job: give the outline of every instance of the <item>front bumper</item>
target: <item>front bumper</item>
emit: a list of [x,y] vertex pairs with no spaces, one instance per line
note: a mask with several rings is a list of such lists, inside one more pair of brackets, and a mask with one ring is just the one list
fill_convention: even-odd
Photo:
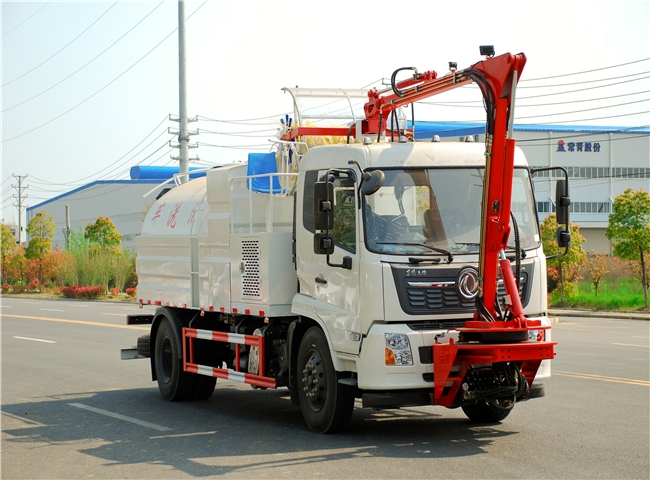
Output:
[[[404,323],[394,324],[374,324],[363,342],[360,355],[357,362],[358,386],[361,390],[372,390],[386,392],[405,390],[434,389],[434,344],[443,348],[451,342],[458,343],[458,332],[451,330],[414,330]],[[413,365],[385,365],[385,334],[401,334],[407,336],[410,343],[413,361]],[[548,349],[552,350],[549,328],[544,342],[525,342],[511,345],[530,345],[540,347],[544,345],[546,350],[542,355],[542,362],[536,366],[534,371],[526,375],[531,385],[533,378],[548,378],[550,374],[550,363]],[[443,368],[440,357],[436,362],[441,373],[445,378],[450,375],[449,368]],[[530,320],[542,320],[542,325],[551,326],[546,317]],[[519,361],[518,357],[508,360],[507,354],[502,361]],[[451,372],[456,368],[452,364]],[[490,353],[495,350],[490,348]]]

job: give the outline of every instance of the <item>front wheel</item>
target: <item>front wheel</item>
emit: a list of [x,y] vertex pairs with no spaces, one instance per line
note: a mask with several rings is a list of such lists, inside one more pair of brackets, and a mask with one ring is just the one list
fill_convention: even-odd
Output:
[[494,400],[488,401],[484,400],[480,400],[475,404],[463,405],[462,408],[467,417],[472,421],[476,423],[496,423],[505,419],[510,413],[514,406],[514,401],[510,400]]
[[350,420],[354,406],[354,391],[352,387],[339,383],[337,373],[334,368],[326,337],[320,328],[312,327],[305,334],[300,345],[297,359],[298,375],[298,395],[303,416],[310,429],[317,433],[332,433],[342,430]]

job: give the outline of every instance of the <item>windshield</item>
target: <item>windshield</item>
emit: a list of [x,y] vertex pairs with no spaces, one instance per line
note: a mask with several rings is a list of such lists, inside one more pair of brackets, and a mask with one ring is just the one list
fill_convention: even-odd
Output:
[[[479,250],[484,168],[457,168],[431,169],[385,170],[386,179],[383,185],[374,195],[365,197],[364,214],[365,241],[370,250],[379,253],[414,255],[441,254],[428,247],[433,247],[457,254],[475,254]],[[518,168],[514,171],[512,209],[519,230],[521,249],[538,248],[540,239],[528,169]],[[507,244],[514,248],[515,243],[514,228],[511,220],[511,233]]]

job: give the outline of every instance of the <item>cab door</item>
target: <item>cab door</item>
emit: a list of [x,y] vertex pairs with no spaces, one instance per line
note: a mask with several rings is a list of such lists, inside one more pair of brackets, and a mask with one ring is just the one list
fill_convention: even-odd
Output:
[[359,209],[357,203],[356,184],[353,178],[341,174],[332,179],[334,195],[333,201],[334,225],[330,232],[334,241],[334,252],[328,256],[324,254],[314,254],[314,289],[315,311],[327,326],[334,350],[348,353],[357,354],[360,342],[350,334],[360,331],[359,265],[358,234]]

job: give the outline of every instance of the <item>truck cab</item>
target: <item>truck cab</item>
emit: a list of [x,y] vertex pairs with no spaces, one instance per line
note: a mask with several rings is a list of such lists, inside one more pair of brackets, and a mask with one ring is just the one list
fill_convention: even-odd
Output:
[[[433,384],[433,364],[430,346],[459,336],[453,329],[463,326],[474,315],[478,281],[478,263],[485,162],[483,145],[472,143],[439,142],[328,146],[310,150],[301,160],[297,186],[296,233],[296,266],[299,288],[292,305],[293,313],[317,321],[326,333],[337,371],[348,371],[355,378],[365,406],[380,407],[413,404],[420,388],[422,404],[431,402],[427,396]],[[515,230],[520,244],[519,291],[528,317],[541,319],[546,326],[546,271],[529,171],[522,151],[518,149],[515,158],[512,210],[517,227],[512,229],[509,254],[515,263]],[[328,255],[315,248],[315,237],[322,232],[314,227],[314,184],[328,175],[333,187],[333,252]],[[366,172],[380,169],[385,177],[383,185],[372,195],[361,195],[359,185],[362,175],[359,167]],[[542,378],[550,375],[550,361],[545,361],[536,377]],[[539,336],[550,341],[550,329]]]

